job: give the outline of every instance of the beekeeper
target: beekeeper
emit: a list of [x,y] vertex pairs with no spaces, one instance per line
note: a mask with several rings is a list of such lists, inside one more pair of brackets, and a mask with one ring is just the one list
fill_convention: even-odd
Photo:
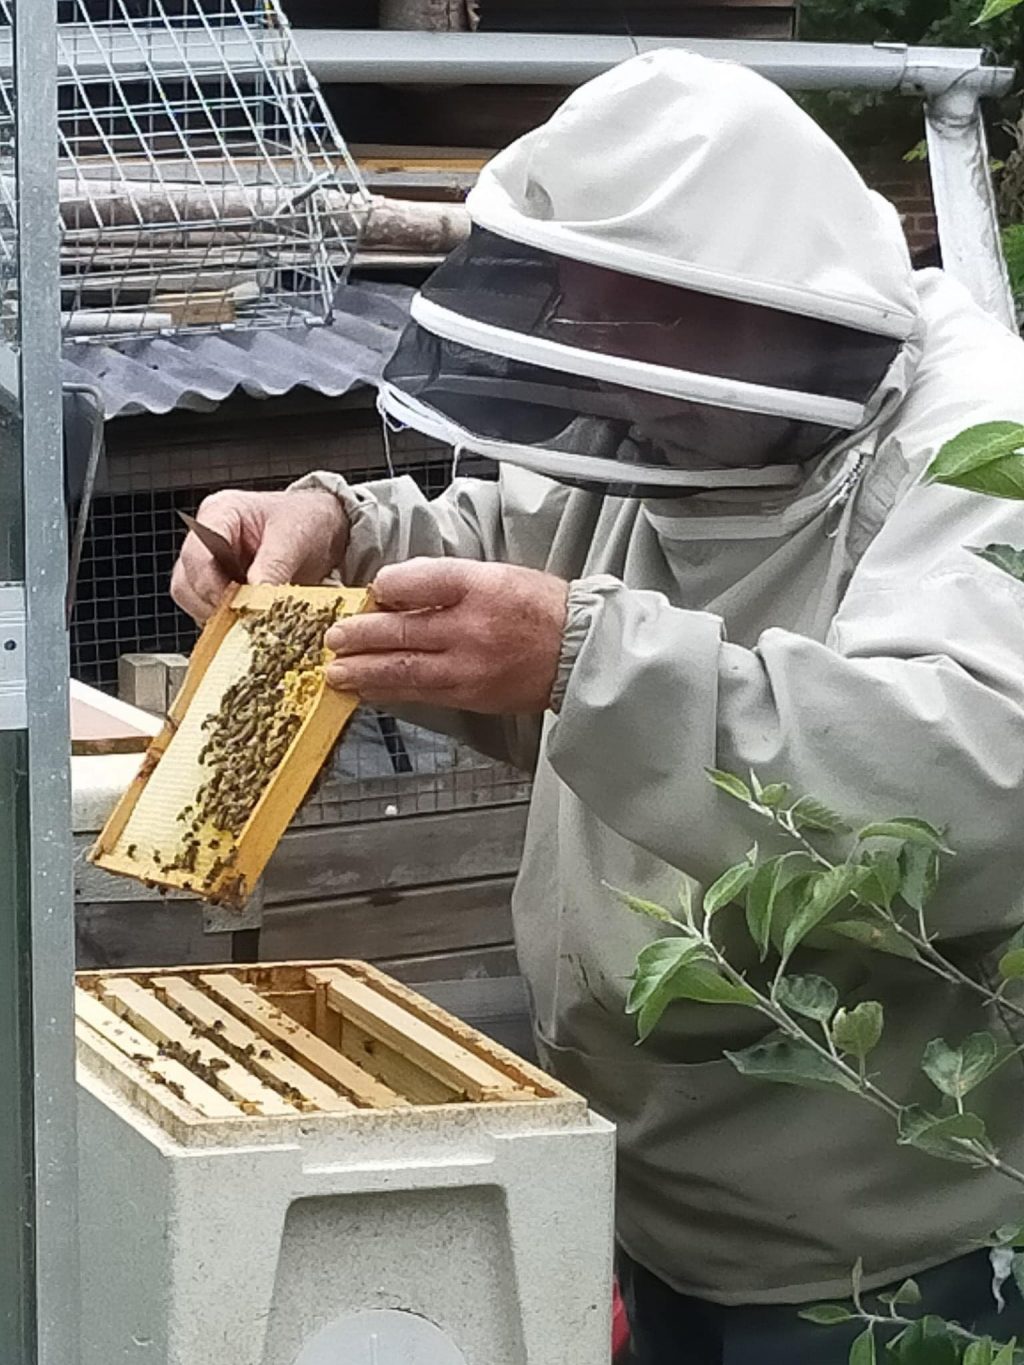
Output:
[[[818,1365],[846,1359],[849,1335],[800,1322],[792,1305],[846,1295],[857,1256],[872,1287],[919,1273],[927,1307],[1007,1337],[1024,1322],[1019,1296],[996,1323],[983,1242],[1014,1205],[1003,1178],[897,1146],[889,1119],[851,1096],[751,1081],[721,1057],[764,1031],[759,1015],[726,1007],[677,1003],[642,1049],[622,1008],[636,954],[658,929],[622,909],[608,886],[671,902],[683,872],[705,883],[742,857],[760,831],[756,817],[707,783],[706,767],[746,772],[813,794],[858,820],[908,812],[947,828],[955,850],[931,919],[960,961],[974,964],[1024,917],[1024,589],[965,547],[1024,540],[1021,506],[921,483],[921,473],[942,443],[972,422],[1024,418],[1024,346],[938,270],[913,274],[897,214],[788,96],[747,70],[674,50],[641,56],[583,86],[549,121],[492,160],[469,199],[474,231],[424,286],[380,392],[386,418],[497,462],[497,482],[461,478],[432,501],[406,476],[352,487],[336,474],[315,473],[285,493],[221,492],[201,512],[252,559],[252,580],[374,582],[383,611],[335,627],[330,680],[534,771],[533,800],[514,906],[518,949],[545,1063],[618,1123],[620,1275],[632,1317],[637,1361],[662,1365]],[[912,962],[851,951],[804,955],[800,967],[839,980],[850,999],[881,999],[888,1025],[873,1064],[896,1095],[912,1096],[925,1042],[1008,1026]],[[1015,1061],[986,1092],[990,1131],[1010,1161],[1024,1163],[1024,1075]],[[174,575],[175,598],[199,619],[209,614],[225,585],[205,550],[190,538]],[[738,924],[729,951],[738,967],[754,965]]]

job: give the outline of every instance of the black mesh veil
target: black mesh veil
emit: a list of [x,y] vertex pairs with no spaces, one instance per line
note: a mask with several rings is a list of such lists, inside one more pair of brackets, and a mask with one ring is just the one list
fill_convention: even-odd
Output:
[[[384,372],[385,388],[401,393],[483,443],[599,456],[610,463],[596,483],[630,490],[660,482],[658,470],[746,470],[806,464],[856,423],[848,417],[872,396],[899,349],[899,341],[838,325],[700,293],[562,258],[475,227],[470,238],[445,261],[422,289],[423,302]],[[641,387],[640,378],[652,366],[661,377],[678,372],[683,393],[688,379],[697,392],[693,398]],[[612,382],[606,375],[625,368],[630,382]],[[762,392],[770,397],[769,411],[757,411]],[[787,393],[801,416],[786,415]],[[464,325],[473,342],[455,339]],[[596,366],[606,377],[597,378],[585,373]]]

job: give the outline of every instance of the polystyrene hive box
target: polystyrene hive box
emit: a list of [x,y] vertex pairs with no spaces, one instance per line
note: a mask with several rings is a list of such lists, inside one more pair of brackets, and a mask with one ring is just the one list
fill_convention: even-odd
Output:
[[609,1359],[614,1132],[572,1092],[371,967],[353,962],[79,974],[77,985],[84,1365],[599,1365]]

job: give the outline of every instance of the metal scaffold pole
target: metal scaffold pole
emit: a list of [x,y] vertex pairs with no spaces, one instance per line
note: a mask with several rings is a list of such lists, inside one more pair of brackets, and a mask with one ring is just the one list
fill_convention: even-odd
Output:
[[56,6],[33,2],[17,5],[13,36],[15,107],[13,125],[0,129],[0,157],[12,162],[17,188],[16,221],[3,220],[0,230],[16,248],[0,282],[0,915],[0,1288],[0,1360],[6,1365],[73,1365],[78,1359],[76,1124],[73,1051],[73,934],[70,849],[68,675],[64,612],[66,557],[60,396],[56,100]]

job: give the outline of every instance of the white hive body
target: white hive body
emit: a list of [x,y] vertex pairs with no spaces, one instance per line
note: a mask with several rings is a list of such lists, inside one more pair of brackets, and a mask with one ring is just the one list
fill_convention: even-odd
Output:
[[[62,308],[65,337],[92,341],[189,329],[278,327],[322,322],[329,317],[333,294],[352,258],[369,204],[361,180],[311,74],[299,57],[278,0],[58,0],[60,201],[62,222]],[[15,0],[0,0],[0,38],[4,75],[0,88],[0,124],[11,121],[10,34]],[[4,132],[0,126],[0,207],[9,210],[14,180],[3,162]],[[0,265],[8,266],[11,248],[0,223]]]
[[78,993],[84,1365],[455,1365],[608,1365],[610,1335],[613,1133],[578,1097],[380,974],[357,963],[81,975]]

